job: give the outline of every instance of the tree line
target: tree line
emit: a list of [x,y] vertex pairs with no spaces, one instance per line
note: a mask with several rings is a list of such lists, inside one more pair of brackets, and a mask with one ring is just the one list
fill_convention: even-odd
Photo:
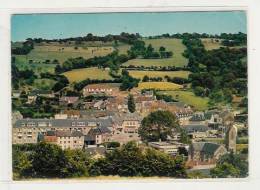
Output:
[[93,159],[88,153],[83,150],[71,150],[69,149],[63,150],[57,145],[42,142],[35,144],[13,145],[13,174],[15,179],[32,178],[61,178],[80,177],[117,175],[122,176],[138,176],[142,177],[155,176],[169,177],[182,178],[186,177],[184,162],[182,156],[174,158],[166,154],[150,148],[142,148],[135,143],[131,142],[107,152],[103,158]]

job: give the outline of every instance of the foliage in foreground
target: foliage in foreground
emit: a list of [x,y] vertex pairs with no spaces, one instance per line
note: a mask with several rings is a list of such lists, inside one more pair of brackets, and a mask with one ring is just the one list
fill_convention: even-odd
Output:
[[131,176],[145,176],[143,177],[154,176],[184,178],[186,175],[184,164],[182,157],[173,158],[166,154],[149,148],[145,149],[142,149],[133,142],[131,142],[106,154],[105,157],[96,160],[92,158],[82,150],[62,150],[59,146],[42,142],[37,144],[17,145],[13,145],[13,167],[14,179],[33,178],[58,178],[79,177],[98,176],[103,175],[108,176],[108,175]]
[[91,167],[89,171],[91,175],[96,176],[103,175],[108,176],[108,175],[131,176],[141,176],[145,177],[156,176],[172,177],[181,178],[185,178],[186,174],[183,160],[180,156],[174,159],[170,156],[164,153],[148,148],[143,150],[137,146],[134,142],[131,142],[107,154],[105,158],[98,159]]
[[248,176],[248,161],[243,158],[243,156],[244,155],[231,153],[232,154],[229,154],[223,155],[217,163],[217,166],[210,171],[212,177],[217,177],[221,178],[234,177],[239,178]]

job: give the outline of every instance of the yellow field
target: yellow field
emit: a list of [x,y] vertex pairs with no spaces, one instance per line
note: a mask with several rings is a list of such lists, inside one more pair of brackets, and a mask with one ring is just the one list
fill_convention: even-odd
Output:
[[107,79],[111,79],[113,78],[109,75],[109,71],[101,69],[99,69],[94,67],[92,68],[77,69],[63,73],[68,79],[70,83],[75,82],[79,82],[88,78],[93,79],[100,79],[98,80]]
[[166,90],[174,90],[182,88],[182,85],[174,84],[176,83],[164,82],[140,82],[138,86],[139,89],[151,89]]
[[202,38],[201,40],[206,50],[219,49],[221,47],[225,47],[221,45],[221,41],[220,39],[208,38]]
[[49,45],[42,45],[40,46],[35,46],[33,50],[28,54],[28,59],[31,59],[35,61],[44,61],[47,59],[52,60],[56,59],[60,61],[62,63],[69,58],[84,57],[82,58],[88,59],[97,56],[104,56],[114,51],[114,49],[112,46],[102,47],[78,47],[78,49],[75,49],[74,46],[69,46]]
[[162,46],[164,46],[165,47],[167,51],[172,51],[173,53],[173,57],[164,59],[136,59],[130,60],[127,62],[123,64],[126,66],[132,65],[139,66],[147,66],[145,67],[154,66],[176,66],[181,67],[187,65],[188,61],[187,60],[182,54],[186,48],[182,43],[183,42],[179,39],[167,39],[161,38],[163,39],[144,39],[146,45],[152,44],[151,45],[155,48],[156,52]]
[[166,76],[173,77],[177,77],[188,78],[188,77],[190,73],[189,71],[132,71],[134,70],[130,71],[129,69],[129,74],[135,78],[137,78],[142,79],[146,74],[149,77],[160,77],[164,78]]

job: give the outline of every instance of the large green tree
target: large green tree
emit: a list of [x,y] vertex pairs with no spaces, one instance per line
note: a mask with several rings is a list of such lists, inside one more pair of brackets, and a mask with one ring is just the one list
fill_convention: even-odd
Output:
[[159,110],[151,113],[146,117],[142,120],[142,122],[141,126],[138,131],[143,141],[157,141],[161,140],[164,141],[166,140],[168,135],[170,136],[172,135],[174,130],[178,130],[179,129],[179,125],[176,118],[171,112],[167,111],[163,111]]
[[218,177],[222,178],[231,177],[247,177],[248,175],[248,162],[244,157],[243,159],[243,155],[231,153],[230,154],[226,154],[221,157],[217,163],[216,167],[211,170],[210,173],[212,177]]

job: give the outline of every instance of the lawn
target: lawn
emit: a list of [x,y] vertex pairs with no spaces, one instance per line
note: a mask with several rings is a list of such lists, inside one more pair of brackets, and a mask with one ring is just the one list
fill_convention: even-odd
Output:
[[157,51],[162,46],[163,46],[168,50],[173,52],[173,57],[164,59],[137,59],[129,60],[128,62],[124,63],[124,66],[134,65],[137,66],[143,66],[147,67],[154,66],[174,66],[181,67],[186,66],[188,62],[187,60],[182,54],[186,48],[182,43],[183,42],[179,39],[167,39],[161,38],[163,39],[144,39],[144,40],[146,44],[147,45],[151,44]]
[[76,49],[72,46],[46,45],[43,45],[39,46],[35,46],[33,50],[28,54],[27,58],[38,62],[39,61],[41,62],[47,60],[52,60],[56,59],[60,61],[59,62],[63,63],[65,61],[70,58],[83,57],[87,59],[97,56],[104,56],[114,51],[114,49],[112,46],[104,47],[79,47]]
[[79,82],[88,78],[93,79],[100,79],[98,80],[107,79],[114,79],[109,75],[109,71],[101,69],[95,68],[97,67],[91,67],[93,68],[89,68],[77,69],[63,73],[68,79],[71,82],[69,83],[75,82]]
[[138,88],[141,89],[150,89],[165,90],[174,90],[182,88],[182,85],[174,84],[176,83],[164,82],[141,82],[138,84]]
[[188,75],[191,73],[188,71],[137,71],[129,70],[129,74],[135,78],[137,78],[142,79],[146,74],[149,77],[160,77],[164,78],[166,76],[173,77],[177,77],[188,78]]
[[208,103],[209,99],[207,98],[200,97],[196,96],[195,95],[194,93],[190,91],[185,91],[179,90],[177,91],[162,91],[161,93],[163,94],[170,95],[175,99],[185,103],[194,107],[195,109],[200,110],[206,110],[208,107]]

